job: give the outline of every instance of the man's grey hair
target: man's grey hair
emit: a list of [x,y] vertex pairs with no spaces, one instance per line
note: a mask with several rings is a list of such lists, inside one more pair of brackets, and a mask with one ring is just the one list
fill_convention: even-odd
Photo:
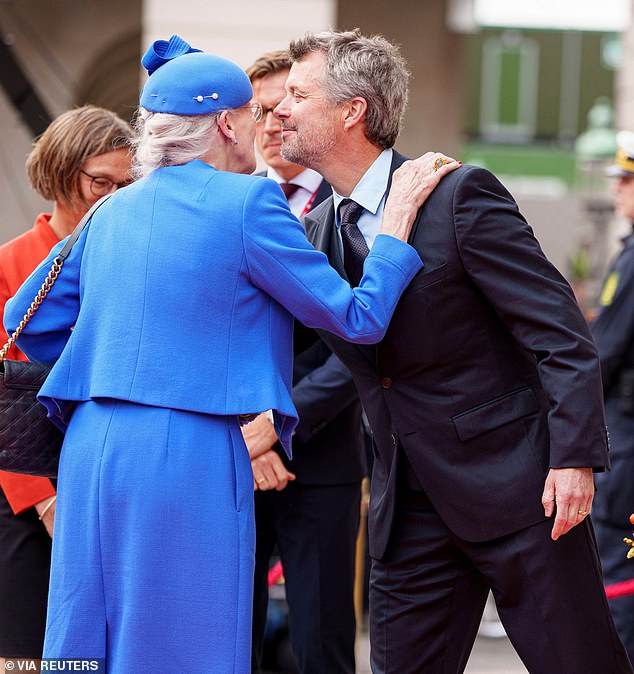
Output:
[[328,99],[336,103],[341,103],[360,96],[367,101],[366,126],[366,138],[383,149],[394,146],[399,133],[407,103],[409,74],[406,64],[397,47],[380,36],[364,36],[356,29],[343,32],[330,31],[315,34],[309,33],[291,43],[289,49],[291,61],[297,61],[313,52],[325,54],[326,62],[321,81]]
[[190,161],[202,158],[210,151],[212,144],[212,131],[217,122],[217,115],[205,115],[189,116],[152,112],[139,107],[134,124],[138,136],[133,143],[135,154],[132,172],[135,178],[141,178],[160,167],[185,164]]

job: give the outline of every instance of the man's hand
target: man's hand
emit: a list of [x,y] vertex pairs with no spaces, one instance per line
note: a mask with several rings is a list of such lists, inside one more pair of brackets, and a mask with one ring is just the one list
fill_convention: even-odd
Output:
[[554,525],[552,530],[551,537],[555,541],[582,521],[590,512],[594,495],[593,472],[591,468],[563,468],[559,469],[550,469],[545,484],[542,499],[545,515],[550,518],[556,510]]
[[53,534],[56,503],[55,497],[49,497],[38,503],[34,506],[38,514],[50,537],[52,538]]
[[384,210],[380,232],[407,241],[414,221],[420,208],[435,188],[443,176],[459,167],[461,163],[440,153],[428,152],[418,159],[406,161],[393,173],[391,186]]
[[280,492],[287,486],[288,482],[296,479],[295,475],[287,470],[278,454],[274,450],[270,450],[252,459],[251,463],[254,477],[254,490],[268,490],[275,489]]
[[270,421],[267,415],[262,413],[251,422],[241,427],[243,437],[252,460],[262,454],[269,451],[278,440],[278,438],[273,425]]

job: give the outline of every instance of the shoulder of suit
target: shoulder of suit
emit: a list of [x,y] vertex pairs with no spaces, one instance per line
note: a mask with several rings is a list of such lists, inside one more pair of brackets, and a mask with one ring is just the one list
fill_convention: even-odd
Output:
[[488,184],[492,187],[495,185],[501,185],[499,179],[487,169],[479,166],[465,164],[459,167],[442,178],[435,191],[441,190],[443,192],[449,190],[453,192],[460,187],[470,186],[484,186]]
[[311,210],[304,218],[306,220],[323,220],[328,213],[333,207],[333,198],[332,194],[331,194]]

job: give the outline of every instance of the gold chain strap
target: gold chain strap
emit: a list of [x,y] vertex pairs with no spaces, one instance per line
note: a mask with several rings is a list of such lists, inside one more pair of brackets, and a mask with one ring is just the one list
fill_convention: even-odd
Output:
[[56,280],[60,272],[64,262],[62,258],[56,257],[53,263],[52,267],[24,317],[15,331],[4,346],[0,352],[0,363],[4,360],[8,352],[22,332],[24,328],[37,310],[49,292]]

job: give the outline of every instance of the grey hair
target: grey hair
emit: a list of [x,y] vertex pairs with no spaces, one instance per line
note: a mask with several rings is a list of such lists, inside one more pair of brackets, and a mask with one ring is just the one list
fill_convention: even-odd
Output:
[[289,52],[292,63],[299,60],[311,53],[315,52],[325,54],[326,63],[321,80],[326,95],[332,102],[341,103],[357,97],[365,98],[367,105],[365,122],[367,139],[383,149],[393,147],[400,131],[408,97],[408,85],[410,74],[398,48],[379,35],[365,37],[356,29],[344,32],[330,31],[318,33],[309,33],[290,43]]
[[217,122],[218,114],[190,116],[151,112],[139,106],[134,123],[137,136],[133,144],[135,154],[132,172],[135,178],[142,178],[157,168],[174,165],[180,165],[202,157],[208,153],[212,145],[211,133]]

